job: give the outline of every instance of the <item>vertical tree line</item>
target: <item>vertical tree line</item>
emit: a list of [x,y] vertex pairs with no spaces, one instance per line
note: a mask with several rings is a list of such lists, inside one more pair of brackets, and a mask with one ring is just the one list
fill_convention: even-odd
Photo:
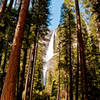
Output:
[[[65,96],[66,100],[73,100],[75,96],[75,100],[91,100],[97,95],[98,95],[95,90],[96,95],[95,94],[93,98],[92,92],[93,94],[92,90],[94,88],[98,88],[93,85],[93,88],[91,87],[90,86],[91,83],[89,81],[91,76],[90,73],[92,74],[92,71],[91,73],[90,69],[96,71],[96,69],[91,66],[93,65],[89,65],[88,62],[89,60],[89,62],[93,61],[93,62],[97,60],[97,61],[100,59],[96,58],[100,55],[98,55],[99,51],[94,51],[97,52],[97,55],[95,55],[96,59],[94,61],[89,59],[91,57],[89,57],[92,53],[90,47],[91,49],[92,42],[89,41],[92,39],[91,34],[94,38],[93,33],[96,37],[96,28],[97,28],[98,31],[98,26],[96,27],[96,25],[94,31],[89,27],[91,27],[87,21],[92,22],[89,18],[90,16],[86,17],[88,18],[83,17],[79,12],[84,13],[86,12],[81,12],[80,5],[79,7],[80,3],[84,8],[85,4],[83,3],[86,3],[88,7],[86,11],[88,11],[90,6],[89,4],[94,2],[95,3],[99,4],[99,1],[93,1],[89,2],[86,1],[82,2],[82,3],[77,0],[73,0],[69,2],[69,0],[65,0],[61,10],[61,17],[60,24],[57,30],[57,35],[60,36],[60,40],[57,41],[61,41],[61,51],[60,60],[61,58],[60,65],[60,69],[62,69],[66,70],[67,76],[65,83],[67,82],[68,86],[68,88],[67,85],[64,86],[68,89],[68,97]],[[96,38],[95,36],[95,39],[98,39],[98,44],[95,40],[96,45],[94,46],[95,50],[99,50],[95,48],[98,48],[99,46],[99,41],[98,34]],[[91,80],[94,85],[93,80],[97,82],[98,84],[98,79],[94,76],[94,79]],[[63,87],[61,87],[60,90],[63,91]],[[94,71],[94,75],[98,76],[95,72]],[[63,85],[62,81],[59,85]],[[97,69],[99,66],[100,65],[97,65]],[[97,97],[95,98],[99,99],[99,97]],[[99,86],[98,89],[96,90],[99,90]],[[91,17],[93,16],[92,14]],[[66,94],[67,92],[64,93]],[[93,8],[94,10],[94,7]],[[98,14],[97,15],[98,17]]]
[[[27,87],[30,89],[30,94],[28,95],[28,99],[30,95],[30,100],[32,99],[33,87],[34,72],[34,68],[35,66],[37,49],[38,41],[44,38],[48,31],[48,29],[47,28],[49,19],[48,21],[49,9],[48,11],[49,4],[49,0],[45,1],[46,0],[39,1],[41,0],[32,0],[31,3],[33,5],[30,9],[30,11],[28,11],[30,2],[30,0],[22,0],[19,2],[17,0],[15,1],[16,5],[19,3],[18,7],[14,8],[12,8],[14,1],[14,0],[10,0],[10,1],[7,8],[7,0],[4,0],[2,3],[0,10],[0,16],[1,24],[0,28],[2,29],[1,32],[3,32],[3,28],[7,25],[3,26],[2,25],[4,22],[6,14],[13,13],[15,13],[16,16],[14,20],[16,20],[17,18],[18,21],[16,25],[15,34],[13,38],[13,43],[10,43],[8,39],[6,43],[7,46],[5,50],[4,61],[2,66],[3,72],[4,73],[6,67],[6,63],[8,51],[8,46],[11,45],[12,45],[11,56],[10,54],[9,62],[7,61],[8,66],[7,71],[7,75],[6,73],[5,79],[1,80],[4,82],[3,89],[1,86],[2,91],[1,98],[1,100],[6,100],[8,99],[15,100],[16,98],[21,100],[23,98],[22,95],[24,90],[25,82],[24,84],[25,80],[26,69],[25,67],[27,63],[28,50],[33,44],[33,50],[31,54],[31,59],[33,55],[33,57],[32,61],[28,63],[31,63],[31,74],[30,72],[31,77],[29,76],[27,77],[30,77],[30,83],[28,80],[28,84],[31,86]],[[32,19],[33,22],[30,22],[29,18]],[[23,55],[23,60],[22,62],[21,60],[22,55]],[[1,44],[3,40],[2,37],[0,37],[2,41],[1,40]],[[11,30],[7,32],[14,32],[14,31]],[[21,66],[19,65],[23,62],[23,65]],[[2,56],[1,57],[1,64],[2,62]],[[13,20],[9,18],[8,20]],[[13,15],[9,15],[9,17],[11,16]],[[39,12],[40,10],[41,9],[41,12]],[[9,27],[13,28],[12,26]],[[25,42],[25,43],[22,42],[26,41]],[[34,41],[33,43],[31,42]],[[41,4],[41,8],[40,7]],[[18,10],[18,14],[17,12]],[[19,18],[18,16],[19,14]],[[25,28],[26,26],[26,30]],[[6,28],[5,30],[7,30]],[[25,32],[25,36],[24,34]],[[24,49],[23,47],[24,45]],[[22,50],[23,48],[23,52]],[[2,50],[1,53],[2,54]],[[24,54],[20,54],[22,53]],[[1,34],[2,36],[2,33]],[[27,93],[27,90],[26,91]]]

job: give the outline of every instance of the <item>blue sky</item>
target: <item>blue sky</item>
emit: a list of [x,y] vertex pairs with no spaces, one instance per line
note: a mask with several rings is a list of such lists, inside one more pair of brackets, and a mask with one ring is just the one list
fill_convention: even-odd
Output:
[[50,11],[51,15],[50,16],[51,21],[50,22],[49,29],[54,30],[56,29],[59,24],[60,16],[61,12],[60,14],[62,3],[63,5],[64,0],[51,0]]
[[[51,13],[50,17],[51,21],[50,22],[49,29],[51,30],[55,30],[59,24],[60,16],[61,12],[60,14],[62,3],[63,5],[64,0],[51,0],[50,3],[51,1],[50,8],[50,15]],[[8,1],[9,3],[9,0]]]

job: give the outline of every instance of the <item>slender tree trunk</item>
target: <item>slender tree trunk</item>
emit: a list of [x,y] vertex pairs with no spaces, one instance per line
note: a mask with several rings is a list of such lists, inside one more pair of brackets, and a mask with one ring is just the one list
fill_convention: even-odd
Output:
[[70,100],[73,100],[73,80],[72,75],[73,77],[72,72],[72,66],[71,53],[71,27],[70,22],[71,24],[70,17],[70,10],[69,12],[69,60],[70,72]]
[[22,6],[21,8],[19,17],[16,29],[14,38],[13,43],[13,44],[10,57],[8,66],[8,70],[6,75],[4,84],[1,96],[1,100],[15,100],[16,85],[16,81],[18,69],[18,63],[20,55],[21,48],[22,44],[22,39],[24,35],[23,29],[25,24],[26,17],[29,5],[30,0],[23,0]]
[[59,59],[58,72],[58,91],[57,96],[57,100],[60,100],[60,65],[59,67],[60,63],[60,41],[59,44]]
[[1,19],[6,8],[7,0],[3,0],[0,10],[0,21],[1,23]]
[[5,73],[5,68],[7,60],[7,49],[5,50],[4,61],[2,67],[3,73]]
[[82,86],[83,94],[82,92],[83,96],[83,100],[88,100],[87,93],[87,88],[86,84],[87,86],[86,77],[86,70],[85,57],[84,51],[83,40],[82,36],[81,27],[80,14],[79,7],[78,0],[75,0],[76,11],[77,25],[77,29],[78,33],[77,31],[78,40],[80,49],[80,60],[81,68],[82,82]]
[[4,39],[0,38],[0,68],[1,66],[2,59],[3,47],[3,40]]
[[10,0],[10,2],[7,10],[9,11],[7,12],[10,12],[13,5],[14,0]]
[[67,70],[66,72],[66,78],[67,80],[65,93],[65,100],[68,100],[68,79]]
[[58,91],[57,100],[60,100],[60,70],[59,68],[58,75]]
[[2,56],[2,51],[0,54],[0,66],[1,68]]
[[15,0],[14,8],[16,8],[17,2],[17,0]]
[[34,79],[35,68],[37,56],[38,48],[38,41],[39,37],[38,39],[39,33],[37,30],[38,30],[38,25],[36,25],[35,37],[36,37],[35,43],[36,45],[35,49],[34,53],[35,51],[33,60],[32,65],[33,67],[31,77],[32,80],[31,81],[30,94],[30,100],[32,100],[33,87]]
[[[68,75],[67,77],[68,71],[68,47],[67,49],[68,45],[67,40],[66,42],[66,52],[65,50],[66,54],[65,60],[66,70],[65,68],[66,72],[66,80],[68,81]],[[68,82],[66,84],[66,89],[67,97],[64,99],[69,100],[69,96],[68,87]],[[66,39],[68,39],[68,37],[67,30],[65,30],[66,34],[64,35],[66,35]],[[65,28],[67,29],[67,27]]]
[[2,59],[3,49],[3,40],[4,39],[0,38],[0,68],[1,66]]
[[37,42],[36,47],[34,59],[33,65],[34,63],[33,67],[34,66],[32,73],[32,77],[30,90],[30,100],[32,100],[33,87],[34,79],[35,68],[37,56],[38,47],[38,43]]
[[33,46],[32,51],[30,57],[28,69],[26,80],[25,87],[25,91],[24,100],[28,100],[29,97],[30,99],[30,89],[32,76],[33,66],[32,65],[34,58],[33,57],[35,56],[35,52],[36,44],[34,44],[34,48]]
[[36,36],[36,38],[35,42],[36,44],[35,50],[34,53],[35,51],[34,56],[32,65],[33,67],[31,79],[33,79],[31,81],[30,94],[30,100],[32,100],[33,87],[34,79],[35,68],[37,56],[38,48],[38,41],[39,37],[37,36],[39,36],[39,32],[37,31],[38,29],[38,25],[36,25],[35,38]]
[[27,73],[25,85],[25,91],[24,100],[27,100],[27,91],[29,83],[29,80],[30,68],[31,70],[30,66],[32,58],[32,52],[30,52],[34,49],[32,47],[32,50],[30,50],[29,60],[29,64]]
[[[34,63],[35,55],[36,51],[35,53],[37,47],[37,43],[38,31],[38,25],[36,25],[35,33],[35,37],[34,44],[33,43],[34,47],[33,45],[31,56],[29,62],[28,71],[25,85],[25,91],[24,100],[27,100],[27,97],[30,98],[30,93],[31,83],[32,75],[34,68]],[[30,77],[29,78],[29,76],[30,76]],[[28,92],[28,90],[29,90],[29,91]]]
[[[28,48],[24,48],[23,52],[24,50],[23,60],[23,64],[21,68],[22,68],[20,80],[19,91],[19,99],[17,100],[22,100],[22,94],[24,89],[24,85],[25,75],[24,77],[25,72],[25,68],[27,60],[27,52]],[[28,45],[28,39],[24,40],[26,41],[27,47]],[[28,32],[29,34],[30,30],[30,24],[29,27]],[[29,36],[29,35],[28,33],[27,35],[27,39]]]
[[27,48],[24,49],[23,64],[22,67],[21,75],[20,78],[21,76],[20,81],[19,94],[19,99],[17,100],[22,100],[22,94],[24,89],[24,85],[23,84],[25,79],[24,75],[25,73],[25,69],[27,58]]
[[30,77],[30,82],[28,83],[30,83],[29,87],[30,85],[29,89],[29,93],[28,98],[29,96],[30,100],[32,100],[32,90],[33,86],[32,82],[33,84],[34,75],[34,71],[35,67],[34,69],[35,65],[34,67],[35,63],[36,57],[35,59],[36,55],[37,43],[33,43],[35,44],[34,51],[34,53],[32,62],[31,69],[32,67]]
[[7,39],[5,51],[4,60],[2,67],[3,73],[5,73],[5,68],[7,60],[7,53],[8,45],[8,41]]
[[78,100],[78,94],[79,96],[78,91],[79,86],[78,88],[79,84],[79,51],[78,40],[77,41],[77,63],[76,76],[76,93],[75,100]]
[[20,0],[18,11],[18,15],[19,13],[21,8],[22,2],[22,0]]

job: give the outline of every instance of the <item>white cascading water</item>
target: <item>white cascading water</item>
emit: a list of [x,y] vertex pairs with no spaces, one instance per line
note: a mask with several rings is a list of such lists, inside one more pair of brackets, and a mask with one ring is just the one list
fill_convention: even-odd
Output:
[[46,78],[48,67],[49,66],[48,63],[50,59],[54,56],[54,41],[55,31],[53,31],[49,44],[46,54],[45,59],[44,57],[45,63],[45,65],[43,67],[43,85],[47,84],[46,83]]

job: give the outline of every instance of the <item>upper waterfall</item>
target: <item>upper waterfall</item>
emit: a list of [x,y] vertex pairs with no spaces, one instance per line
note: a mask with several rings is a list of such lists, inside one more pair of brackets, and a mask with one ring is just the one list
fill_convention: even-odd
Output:
[[46,63],[48,61],[53,57],[54,53],[54,38],[55,32],[53,32],[51,37],[50,41],[46,55],[46,59],[45,57]]

